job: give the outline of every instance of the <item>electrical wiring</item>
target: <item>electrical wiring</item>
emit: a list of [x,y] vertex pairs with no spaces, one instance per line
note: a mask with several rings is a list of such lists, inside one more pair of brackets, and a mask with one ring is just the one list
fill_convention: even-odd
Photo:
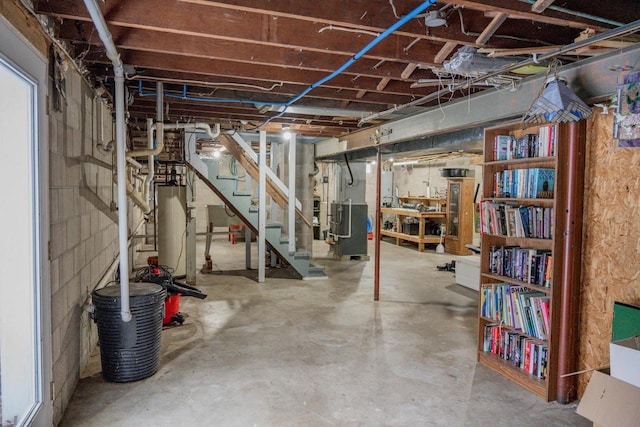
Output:
[[278,87],[283,87],[284,82],[275,83],[268,87],[257,85],[243,83],[225,82],[214,82],[194,80],[175,79],[151,76],[144,76],[125,74],[125,79],[132,81],[144,81],[163,82],[181,84],[186,84],[209,87],[216,87],[220,86],[225,87],[238,87],[249,88],[268,92],[273,90]]
[[285,108],[279,113],[267,119],[260,125],[250,130],[257,130],[274,120],[284,115],[287,110],[287,108],[308,94],[312,90],[339,75],[373,48],[392,33],[432,5],[437,0],[427,0],[395,23],[382,33],[378,35],[363,48],[341,66],[333,72],[312,84],[300,93],[291,99],[285,104]]
[[371,35],[375,37],[379,36],[381,34],[371,31],[367,30],[355,29],[351,28],[332,25],[328,25],[328,26],[323,27],[318,30],[318,33],[321,33],[327,30],[333,30],[347,32],[362,34]]

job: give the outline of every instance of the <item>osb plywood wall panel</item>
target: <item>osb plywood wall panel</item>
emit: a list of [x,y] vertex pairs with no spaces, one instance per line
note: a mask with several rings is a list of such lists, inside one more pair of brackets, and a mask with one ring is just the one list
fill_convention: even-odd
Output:
[[[582,272],[579,360],[578,369],[587,369],[608,365],[614,301],[619,301],[640,305],[640,149],[618,148],[616,140],[612,140],[613,115],[601,115],[598,108],[588,123],[586,163]],[[591,374],[579,376],[579,397],[583,394]]]

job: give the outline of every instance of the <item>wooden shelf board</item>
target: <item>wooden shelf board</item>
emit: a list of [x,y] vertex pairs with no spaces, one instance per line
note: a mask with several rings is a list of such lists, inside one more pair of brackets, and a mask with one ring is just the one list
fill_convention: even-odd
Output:
[[529,166],[530,165],[544,164],[547,163],[552,164],[556,161],[556,157],[530,157],[532,158],[527,158],[503,160],[496,160],[485,162],[483,166],[500,166],[521,165],[521,164]]
[[439,243],[439,236],[430,236],[421,238],[417,235],[411,235],[403,233],[393,231],[389,230],[381,230],[380,233],[384,236],[392,237],[417,243],[423,243],[427,244],[432,243]]
[[482,364],[490,368],[504,376],[508,379],[520,385],[524,388],[530,391],[548,401],[547,382],[539,379],[517,367],[513,365],[508,361],[502,359],[494,354],[480,351],[478,353],[478,361]]
[[514,204],[528,206],[553,207],[554,203],[554,199],[538,198],[483,198],[483,200],[498,203]]
[[420,196],[399,196],[398,199],[401,200],[417,200],[426,201],[441,202],[445,202],[447,198],[432,198]]
[[[501,323],[501,327],[513,332],[517,333],[537,342],[538,344],[549,345],[549,341],[545,340],[541,340],[541,339],[534,336],[530,335],[523,331],[517,330],[512,327],[505,324],[506,323]],[[492,323],[499,324],[500,321],[483,316],[479,316],[480,320],[487,323]]]
[[490,273],[481,273],[481,276],[492,280],[496,280],[502,282],[523,286],[536,291],[542,292],[550,296],[552,295],[552,290],[549,288],[537,285],[531,284],[504,276],[499,275]]
[[535,238],[515,237],[487,234],[482,234],[483,244],[484,245],[486,239],[487,246],[496,246],[500,245],[511,246],[519,246],[523,248],[527,248],[543,250],[553,250],[553,239],[541,239]]
[[392,214],[402,216],[407,216],[421,218],[446,218],[446,212],[421,212],[413,209],[395,208],[386,208],[382,207],[384,208],[380,208],[381,213],[386,214]]

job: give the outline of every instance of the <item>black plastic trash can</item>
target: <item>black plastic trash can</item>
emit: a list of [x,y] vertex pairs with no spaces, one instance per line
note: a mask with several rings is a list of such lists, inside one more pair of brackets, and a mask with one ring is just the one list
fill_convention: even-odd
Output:
[[120,311],[121,303],[120,290],[119,286],[110,286],[93,291],[94,320],[97,324],[103,378],[108,381],[115,382],[130,382],[139,380],[149,377],[157,371],[159,363],[164,301],[166,292],[162,286],[154,283],[136,283],[130,285],[130,307],[132,315],[131,322],[122,322]]

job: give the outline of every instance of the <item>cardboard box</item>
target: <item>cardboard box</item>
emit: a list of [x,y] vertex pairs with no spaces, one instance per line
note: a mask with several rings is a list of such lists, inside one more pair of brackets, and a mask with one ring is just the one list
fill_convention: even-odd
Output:
[[610,427],[631,427],[639,425],[640,417],[640,388],[639,388],[601,372],[595,370],[577,409],[577,413],[593,422],[595,426]]
[[640,336],[636,336],[631,338],[615,341],[610,343],[610,364],[611,376],[631,384],[640,388]]

